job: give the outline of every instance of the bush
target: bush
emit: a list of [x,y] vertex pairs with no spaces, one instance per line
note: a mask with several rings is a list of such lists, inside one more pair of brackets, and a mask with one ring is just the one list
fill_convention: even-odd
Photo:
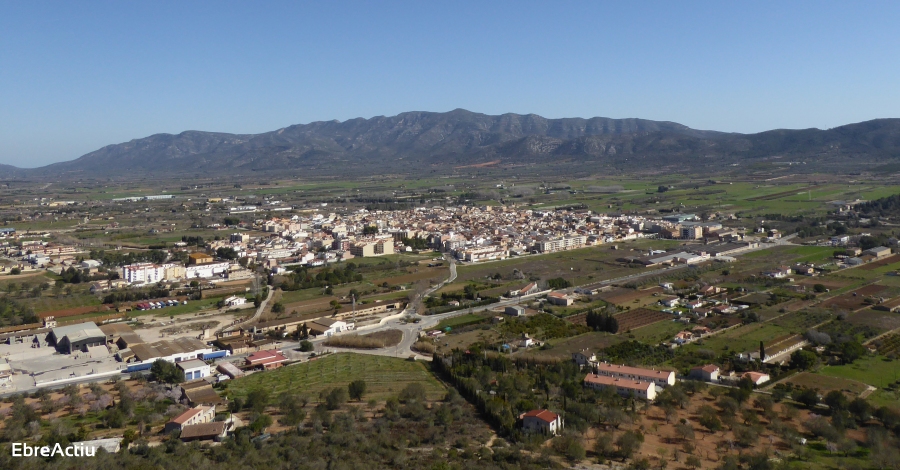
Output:
[[340,408],[342,404],[346,402],[348,394],[347,390],[341,387],[337,387],[330,390],[325,397],[326,408],[330,410],[335,410]]
[[348,391],[349,395],[353,400],[360,401],[365,393],[367,386],[365,380],[355,380],[348,385]]
[[300,342],[300,346],[299,348],[301,352],[310,352],[314,350],[314,344],[307,340],[305,340]]

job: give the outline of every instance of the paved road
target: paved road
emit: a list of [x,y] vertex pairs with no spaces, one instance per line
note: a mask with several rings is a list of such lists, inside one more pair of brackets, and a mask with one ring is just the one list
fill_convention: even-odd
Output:
[[225,327],[219,331],[231,331],[235,329],[239,328],[244,325],[256,321],[265,309],[268,303],[272,298],[274,294],[275,289],[270,286],[267,289],[268,293],[266,299],[263,300],[260,305],[256,310],[253,316],[247,319],[242,322],[232,325]]

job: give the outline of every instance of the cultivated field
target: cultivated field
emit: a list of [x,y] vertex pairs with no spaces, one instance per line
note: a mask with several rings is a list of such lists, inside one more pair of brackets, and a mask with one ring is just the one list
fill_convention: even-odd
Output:
[[319,392],[335,387],[345,387],[353,380],[364,380],[367,384],[366,397],[370,399],[383,400],[398,393],[410,383],[420,383],[425,386],[429,400],[441,399],[447,391],[427,369],[427,364],[396,358],[348,353],[338,353],[300,364],[286,366],[273,371],[254,374],[228,382],[227,397],[246,396],[251,389],[262,388],[269,391],[273,397],[286,390],[315,397]]

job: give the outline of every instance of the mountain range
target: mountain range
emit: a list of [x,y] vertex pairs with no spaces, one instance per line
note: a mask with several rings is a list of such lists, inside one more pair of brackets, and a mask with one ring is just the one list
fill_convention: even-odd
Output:
[[0,175],[33,177],[98,176],[119,176],[174,173],[241,174],[272,171],[332,173],[336,174],[457,169],[463,167],[475,167],[555,164],[561,162],[602,166],[606,164],[632,168],[676,169],[750,163],[778,159],[845,168],[848,163],[869,164],[893,163],[900,155],[900,119],[879,119],[827,129],[775,130],[752,134],[728,133],[693,129],[678,123],[638,119],[582,118],[547,119],[537,115],[506,114],[494,116],[458,109],[447,113],[407,112],[392,116],[301,124],[259,134],[234,134],[194,131],[177,134],[160,134],[107,146],[72,160],[31,170],[0,165]]

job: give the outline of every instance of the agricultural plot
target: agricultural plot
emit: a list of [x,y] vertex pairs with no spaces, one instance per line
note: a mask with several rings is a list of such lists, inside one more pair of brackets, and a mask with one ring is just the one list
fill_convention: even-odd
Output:
[[728,331],[703,340],[703,347],[717,352],[728,351],[736,351],[741,352],[758,350],[760,341],[768,341],[774,338],[790,333],[787,329],[779,326],[768,323],[752,323]]
[[822,309],[809,309],[787,314],[779,317],[771,321],[772,324],[789,329],[795,332],[802,332],[809,328],[827,321],[833,317],[832,312]]
[[672,315],[664,312],[642,308],[638,308],[627,312],[616,315],[615,318],[618,322],[618,329],[617,333],[628,332],[632,330],[656,323],[672,319]]
[[856,269],[867,270],[877,270],[884,267],[889,266],[896,263],[900,263],[900,255],[895,254],[880,260],[871,262],[860,266]]
[[619,335],[613,335],[609,333],[599,332],[590,332],[577,336],[566,338],[561,338],[549,340],[544,348],[518,351],[515,355],[522,356],[551,357],[566,360],[571,359],[573,353],[585,350],[595,352],[607,347],[617,344],[625,340]]
[[841,391],[853,397],[855,397],[867,389],[866,384],[854,380],[838,377],[824,376],[819,374],[808,372],[803,372],[789,378],[784,381],[798,387],[818,389],[823,395],[832,390],[836,390]]
[[886,331],[900,328],[900,314],[892,312],[881,311],[870,309],[865,309],[860,311],[855,312],[848,317],[848,321],[855,324],[868,326],[880,330]]
[[327,356],[305,363],[287,366],[271,371],[258,373],[230,381],[225,392],[229,398],[244,397],[252,390],[259,388],[267,390],[274,397],[283,392],[288,391],[315,397],[321,392],[334,387],[345,387],[353,380],[364,380],[367,384],[366,399],[384,400],[395,395],[411,383],[421,383],[425,388],[429,400],[440,400],[447,391],[428,370],[426,364],[396,358],[348,353],[341,353]]
[[900,362],[880,356],[870,356],[859,359],[850,365],[825,366],[819,372],[819,374],[830,377],[838,377],[858,381],[879,388],[884,388],[897,381],[900,380]]
[[630,307],[635,303],[639,303],[642,305],[656,303],[657,299],[653,294],[661,294],[664,292],[662,287],[657,286],[646,289],[633,289],[619,288],[604,292],[599,295],[601,299],[614,305],[618,305]]
[[900,355],[900,334],[896,333],[893,333],[880,338],[874,341],[874,343],[877,348],[878,354],[888,357],[895,357]]
[[882,285],[874,284],[865,286],[848,293],[840,295],[823,302],[822,306],[826,308],[831,308],[854,311],[863,308],[867,305],[865,301],[866,297],[876,295],[889,288]]

